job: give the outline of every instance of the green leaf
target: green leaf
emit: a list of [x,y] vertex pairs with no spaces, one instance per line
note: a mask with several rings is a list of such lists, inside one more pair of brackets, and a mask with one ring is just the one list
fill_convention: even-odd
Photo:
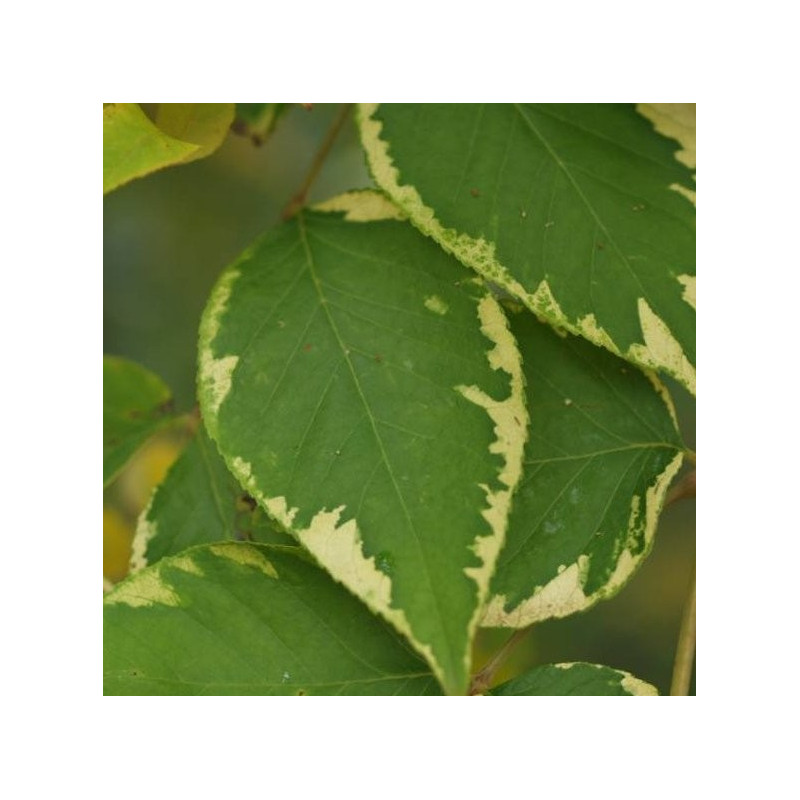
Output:
[[236,117],[233,128],[235,132],[248,137],[254,144],[259,145],[263,144],[275,128],[280,118],[291,108],[292,104],[282,103],[236,103]]
[[518,480],[527,423],[519,356],[501,308],[478,279],[469,278],[454,259],[397,217],[397,209],[376,192],[360,192],[326,203],[323,212],[306,212],[268,233],[223,274],[213,292],[201,322],[199,396],[206,426],[238,480],[335,577],[396,626],[428,660],[448,693],[464,693],[468,685],[471,643],[505,531],[511,493]]
[[301,553],[298,549],[230,542],[201,546],[165,559],[118,584],[104,599],[104,694],[109,695],[324,695],[440,694],[436,681],[424,662],[389,628]]
[[194,143],[198,147],[183,159],[184,163],[208,156],[222,144],[234,120],[234,103],[161,103],[156,113],[156,123],[160,130],[177,140]]
[[279,531],[255,502],[238,484],[202,427],[170,469],[164,480],[154,491],[149,504],[139,517],[132,548],[131,571],[137,571],[166,556],[175,555],[192,546],[229,540],[245,540],[284,545],[295,545],[291,537]]
[[138,104],[122,103],[107,103],[103,109],[103,190],[104,194],[132,180],[165,167],[191,161],[208,155],[220,146],[233,120],[234,104],[160,104],[156,116],[156,125],[148,118]]
[[148,119],[138,104],[124,103],[103,104],[103,190],[104,194],[132,180],[167,166],[179,163],[199,150],[198,144],[178,140],[165,134]]
[[539,666],[491,690],[487,694],[497,696],[633,696],[654,696],[658,694],[656,688],[636,678],[626,672],[613,669],[609,667],[584,663],[567,663],[561,664]]
[[103,356],[103,485],[105,486],[112,480],[141,445],[152,435],[175,421],[171,392],[159,377],[138,364],[119,357]]
[[643,367],[666,371],[695,392],[695,279],[694,176],[684,162],[692,159],[693,145],[678,153],[675,142],[661,135],[634,106],[607,104],[496,104],[482,105],[454,104],[370,105],[360,105],[357,117],[373,177],[417,227],[478,272],[511,292],[545,321],[582,336]]
[[683,446],[677,429],[669,396],[654,376],[648,376],[620,359],[574,336],[563,338],[528,314],[513,314],[510,325],[522,353],[531,431],[525,451],[523,476],[514,499],[506,540],[492,583],[493,596],[481,625],[521,627],[552,617],[562,617],[583,610],[620,589],[649,551],[666,490],[681,464]]

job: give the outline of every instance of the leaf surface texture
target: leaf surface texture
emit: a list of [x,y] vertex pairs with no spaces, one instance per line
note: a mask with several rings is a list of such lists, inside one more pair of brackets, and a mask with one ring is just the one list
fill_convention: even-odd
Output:
[[471,640],[488,590],[488,581],[504,537],[511,492],[519,478],[526,423],[519,355],[501,308],[481,282],[470,277],[455,260],[396,216],[390,204],[368,191],[354,195],[336,213],[305,212],[267,234],[221,277],[205,311],[200,336],[200,398],[207,427],[240,483],[340,581],[391,622],[424,654],[449,693],[463,693],[468,685]]

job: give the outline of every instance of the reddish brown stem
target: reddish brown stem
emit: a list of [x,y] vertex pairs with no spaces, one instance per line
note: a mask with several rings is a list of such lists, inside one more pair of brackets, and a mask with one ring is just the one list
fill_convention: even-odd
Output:
[[289,220],[302,209],[305,204],[308,193],[333,145],[337,135],[343,126],[353,104],[344,104],[328,131],[325,138],[316,154],[303,183],[299,189],[287,204],[281,215],[283,220]]
[[686,474],[680,482],[673,487],[668,493],[665,500],[665,506],[682,499],[696,497],[696,470],[692,470],[691,472]]

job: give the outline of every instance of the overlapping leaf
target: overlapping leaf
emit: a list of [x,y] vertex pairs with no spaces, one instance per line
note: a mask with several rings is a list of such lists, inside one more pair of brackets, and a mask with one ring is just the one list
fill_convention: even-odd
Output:
[[[679,152],[675,141],[661,135],[635,107],[609,104],[540,105],[392,104],[359,107],[359,124],[373,178],[408,215],[412,222],[464,262],[511,292],[544,320],[580,335],[637,364],[671,374],[695,392],[695,286],[694,177],[686,162],[692,160],[693,144]],[[687,130],[668,123],[658,128],[679,136]]]
[[171,392],[159,377],[143,367],[126,359],[112,356],[103,356],[103,484],[107,485],[144,442],[157,431],[174,422]]
[[469,278],[451,257],[396,216],[396,209],[378,195],[367,191],[327,204],[328,213],[305,212],[269,233],[224,274],[212,294],[201,325],[199,378],[202,415],[228,464],[253,497],[301,541],[333,576],[394,624],[428,660],[449,694],[465,692],[469,675],[470,647],[496,558],[503,541],[511,492],[518,480],[527,422],[518,354],[500,306],[478,280]]
[[193,160],[207,155],[220,145],[233,119],[233,104],[161,104],[159,111],[159,125],[154,124],[136,103],[106,103],[103,108],[103,190],[104,194],[132,180],[165,167]]
[[133,544],[131,571],[136,571],[169,555],[175,555],[192,546],[229,540],[243,540],[286,545],[294,544],[292,538],[279,531],[255,502],[238,484],[201,426],[194,438],[173,465],[164,480],[155,490],[149,504],[140,516]]
[[441,694],[440,688],[426,664],[385,624],[302,554],[299,549],[231,542],[201,546],[165,559],[118,584],[104,599],[104,693],[110,695],[329,695]]
[[658,694],[657,690],[651,685],[634,677],[628,673],[603,666],[584,663],[567,663],[563,664],[539,666],[491,690],[487,694],[497,696],[625,696],[638,695],[653,696]]
[[155,118],[158,128],[171,137],[197,145],[197,149],[182,159],[184,163],[208,156],[220,146],[225,138],[234,119],[235,107],[233,103],[160,103]]
[[510,314],[511,327],[522,353],[531,428],[524,459],[524,469],[510,517],[507,540],[492,581],[492,597],[483,625],[521,627],[552,617],[562,617],[584,609],[616,592],[628,579],[650,548],[664,495],[682,460],[682,445],[667,393],[658,382],[616,357],[574,336],[563,338],[527,313]]

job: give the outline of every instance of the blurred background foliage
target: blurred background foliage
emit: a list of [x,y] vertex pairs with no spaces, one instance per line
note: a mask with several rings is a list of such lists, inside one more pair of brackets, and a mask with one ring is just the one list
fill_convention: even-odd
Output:
[[[173,389],[178,413],[195,405],[196,339],[200,316],[207,297],[220,271],[256,238],[280,222],[280,212],[301,185],[313,158],[340,107],[334,104],[294,105],[283,110],[272,132],[261,145],[231,131],[221,147],[210,157],[161,171],[130,183],[104,196],[104,353],[129,357],[155,372]],[[627,670],[667,694],[683,604],[689,587],[695,558],[695,501],[680,500],[664,511],[651,555],[620,594],[584,613],[539,624],[517,648],[497,677],[502,680],[535,663],[589,661]],[[125,577],[136,519],[187,440],[188,432],[175,429],[152,439],[104,492],[104,577],[107,585]],[[308,197],[311,204],[346,190],[372,185],[352,119],[339,135]],[[668,381],[686,445],[695,450],[695,400],[678,385]],[[479,667],[510,636],[506,630],[482,630],[476,643],[475,666]],[[141,104],[152,118],[157,112],[157,104]]]

